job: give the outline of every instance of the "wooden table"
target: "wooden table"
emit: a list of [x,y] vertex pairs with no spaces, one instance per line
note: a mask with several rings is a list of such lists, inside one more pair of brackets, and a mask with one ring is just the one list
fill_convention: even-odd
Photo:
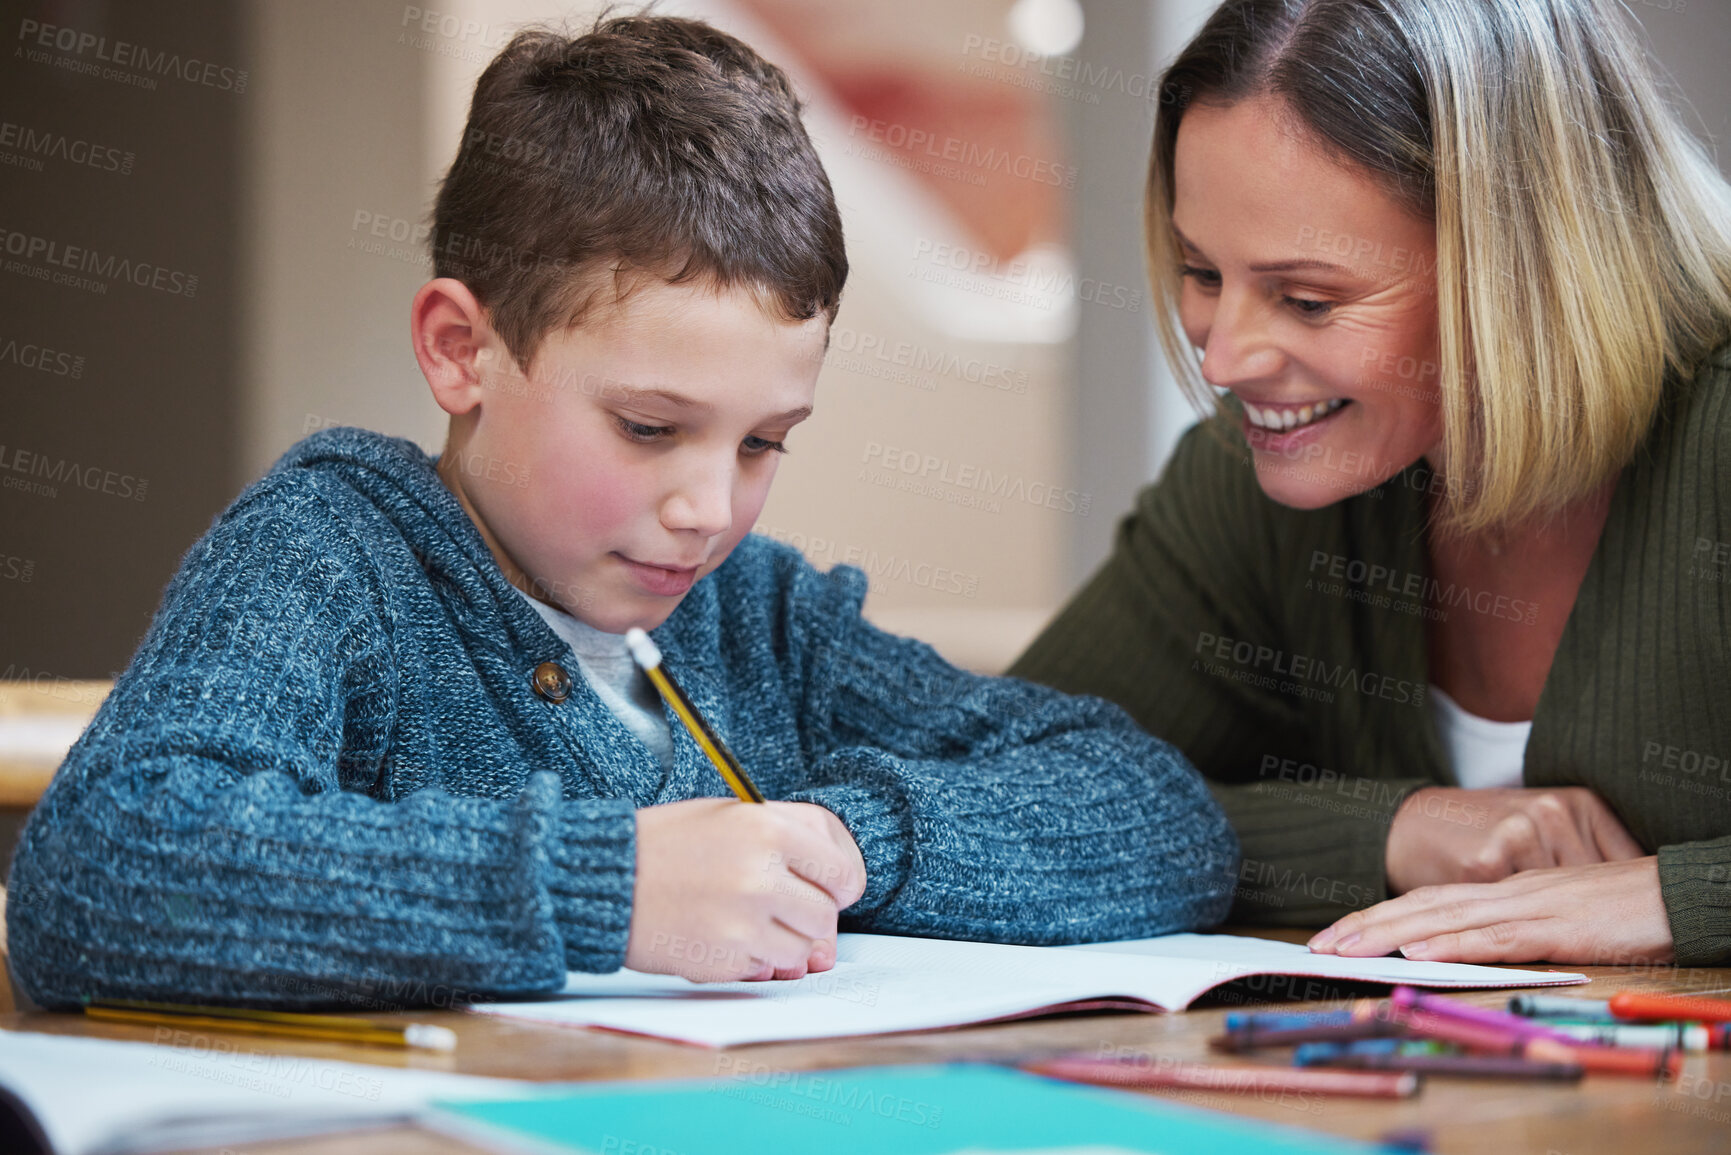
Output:
[[[970,1059],[1007,1060],[1062,1051],[1141,1055],[1187,1061],[1238,1062],[1209,1051],[1206,1040],[1222,1032],[1230,1010],[1279,1000],[1281,1010],[1339,1009],[1343,993],[1309,979],[1252,979],[1209,1007],[1175,1015],[1111,1014],[1073,1015],[947,1031],[819,1042],[760,1045],[715,1051],[651,1040],[445,1011],[406,1016],[455,1028],[462,1039],[455,1055],[227,1035],[238,1049],[494,1076],[548,1080],[746,1077],[767,1078],[780,1071]],[[1419,1096],[1405,1101],[1153,1091],[1163,1098],[1331,1134],[1374,1141],[1396,1130],[1428,1132],[1434,1152],[1564,1155],[1637,1152],[1652,1155],[1731,1151],[1731,1054],[1690,1055],[1678,1080],[1662,1084],[1636,1078],[1590,1075],[1576,1086],[1510,1081],[1428,1079]],[[484,1150],[412,1127],[225,1149],[235,1155],[398,1155],[402,1153],[466,1153]],[[1593,983],[1552,991],[1604,999],[1621,990],[1731,995],[1731,968],[1570,967],[1590,974]],[[98,1023],[65,1014],[0,1014],[3,1028],[150,1041],[155,1028]],[[1484,1006],[1501,1006],[1509,991],[1462,995]],[[1237,931],[1301,941],[1300,933]]]

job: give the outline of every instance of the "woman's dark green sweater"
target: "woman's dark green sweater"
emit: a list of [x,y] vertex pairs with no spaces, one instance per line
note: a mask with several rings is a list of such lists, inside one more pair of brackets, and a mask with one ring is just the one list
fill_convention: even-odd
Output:
[[[1491,591],[1436,587],[1423,538],[1429,472],[1412,467],[1375,489],[1312,512],[1285,508],[1264,496],[1237,431],[1200,426],[1186,435],[1161,480],[1143,491],[1119,530],[1114,554],[1009,672],[1070,691],[1097,694],[1121,703],[1146,729],[1178,746],[1203,770],[1241,838],[1244,854],[1232,918],[1242,921],[1316,926],[1387,897],[1383,858],[1388,825],[1401,798],[1424,785],[1454,785],[1428,703],[1427,615],[1473,613],[1526,618],[1533,609]],[[1522,776],[1528,787],[1585,786],[1602,797],[1657,860],[1679,964],[1731,963],[1731,346],[1709,358],[1692,383],[1669,390],[1667,405],[1616,488],[1607,523],[1565,628],[1533,720]],[[1443,818],[1483,820],[1470,810]]]

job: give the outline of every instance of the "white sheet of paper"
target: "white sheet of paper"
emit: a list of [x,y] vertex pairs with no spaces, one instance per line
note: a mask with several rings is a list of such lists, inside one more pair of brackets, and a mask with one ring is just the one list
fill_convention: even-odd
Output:
[[1348,959],[1312,954],[1302,946],[1240,936],[1184,934],[1060,949],[845,933],[838,940],[838,962],[832,970],[791,981],[708,984],[623,970],[609,975],[570,974],[562,996],[546,1001],[476,1004],[474,1011],[572,1026],[597,1027],[711,1047],[933,1029],[1023,1015],[1080,1001],[1109,1001],[1143,1009],[1182,1010],[1208,989],[1250,974],[1288,974],[1445,988],[1522,987],[1586,982],[1583,974],[1390,959]]
[[417,1116],[433,1098],[512,1098],[544,1092],[546,1085],[267,1053],[246,1037],[199,1033],[195,1045],[179,1047],[0,1030],[0,1084],[31,1109],[57,1155],[116,1155],[212,1147],[401,1122]]

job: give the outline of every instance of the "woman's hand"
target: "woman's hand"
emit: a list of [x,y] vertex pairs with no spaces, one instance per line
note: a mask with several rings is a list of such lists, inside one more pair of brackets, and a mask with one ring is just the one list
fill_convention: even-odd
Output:
[[1656,856],[1630,860],[1526,871],[1494,883],[1427,886],[1344,917],[1309,941],[1312,952],[1374,958],[1398,949],[1410,959],[1480,963],[1516,963],[1540,961],[1594,965],[1631,965],[1669,963],[1674,959],[1674,945],[1659,885]]
[[838,914],[859,899],[867,883],[864,861],[849,831],[833,813],[815,804],[784,802],[750,804],[721,799],[696,799],[638,809],[636,879],[625,966],[640,971],[681,975],[694,981],[796,978],[834,966]]
[[1392,823],[1385,850],[1385,867],[1390,892],[1397,895],[1421,887],[1456,883],[1493,882],[1523,871],[1634,859],[1644,852],[1604,802],[1591,790],[1576,787],[1549,789],[1506,788],[1476,789],[1430,787],[1418,790],[1404,800]]

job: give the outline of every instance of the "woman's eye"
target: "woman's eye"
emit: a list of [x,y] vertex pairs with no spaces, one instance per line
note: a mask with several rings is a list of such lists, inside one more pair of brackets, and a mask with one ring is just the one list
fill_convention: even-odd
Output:
[[748,435],[742,443],[742,449],[749,455],[754,456],[769,452],[784,453],[788,452],[783,441],[771,440],[753,435]]
[[673,427],[647,425],[632,421],[623,417],[615,417],[622,432],[634,441],[646,442],[658,440],[674,432]]
[[1301,314],[1310,317],[1319,317],[1327,314],[1334,306],[1332,302],[1323,301],[1286,296],[1285,300]]
[[1195,279],[1199,286],[1209,288],[1219,287],[1220,281],[1219,273],[1213,270],[1191,265],[1184,265],[1180,267],[1180,276]]

